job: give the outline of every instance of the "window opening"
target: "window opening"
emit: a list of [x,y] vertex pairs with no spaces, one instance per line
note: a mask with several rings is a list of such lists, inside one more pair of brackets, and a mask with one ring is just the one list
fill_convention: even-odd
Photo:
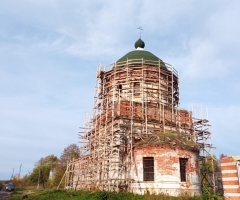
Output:
[[186,175],[187,163],[188,159],[186,158],[181,158],[179,159],[180,163],[180,174],[181,182],[186,182]]
[[154,158],[152,157],[144,157],[143,160],[143,181],[154,181]]
[[133,90],[134,96],[140,96],[140,83],[136,82],[134,82],[133,87],[134,87]]
[[120,84],[119,83],[118,88],[119,92],[122,92],[122,85]]

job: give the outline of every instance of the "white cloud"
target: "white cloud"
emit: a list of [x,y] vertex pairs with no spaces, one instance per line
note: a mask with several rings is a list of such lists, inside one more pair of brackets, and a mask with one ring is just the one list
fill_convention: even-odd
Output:
[[[238,10],[239,1],[228,2],[224,1],[159,1],[155,0],[106,1],[40,1],[36,2],[28,0],[22,1],[9,1],[0,1],[0,21],[1,25],[0,30],[0,88],[1,108],[0,117],[1,121],[0,130],[1,135],[4,134],[0,141],[0,148],[9,149],[9,155],[0,154],[0,159],[5,161],[0,167],[0,177],[10,178],[7,173],[11,172],[13,167],[18,167],[20,163],[31,168],[39,158],[53,153],[59,155],[67,143],[77,142],[78,127],[83,125],[84,112],[91,110],[95,80],[95,69],[100,60],[105,65],[112,63],[129,51],[133,50],[133,46],[138,37],[138,25],[143,27],[142,37],[146,44],[146,48],[180,71],[180,92],[184,95],[181,99],[183,105],[192,104],[203,104],[208,107],[213,127],[213,142],[221,153],[230,152],[237,153],[235,141],[239,140],[237,132],[237,124],[238,114],[234,113],[239,110],[239,83],[238,79],[239,67],[239,41],[240,30],[238,22],[240,18]],[[227,141],[222,145],[219,138],[224,137],[226,132],[230,132]],[[13,152],[18,152],[12,160]]]
[[235,1],[226,6],[220,8],[216,10],[207,17],[202,23],[200,32],[193,35],[184,41],[183,45],[182,43],[183,52],[180,56],[172,55],[175,57],[169,56],[168,59],[173,61],[174,65],[179,66],[180,70],[185,78],[195,79],[196,80],[222,77],[234,75],[232,73],[238,66],[238,61],[236,64],[237,55],[240,55],[239,44],[240,27],[237,24],[240,17],[240,13],[236,10],[239,6],[239,2]]
[[185,14],[192,9],[192,7],[194,3],[194,1],[180,1],[182,0],[176,1],[149,1],[145,0],[141,6],[138,13],[139,21],[144,25],[142,25],[145,29],[146,31],[151,33],[152,34],[162,35],[168,33],[177,26],[178,21],[182,18],[185,18]]

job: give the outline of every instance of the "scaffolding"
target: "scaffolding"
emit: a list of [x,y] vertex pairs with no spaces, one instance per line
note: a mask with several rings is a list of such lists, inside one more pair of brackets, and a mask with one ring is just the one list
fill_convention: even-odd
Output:
[[96,72],[96,81],[94,95],[94,104],[92,112],[92,116],[85,116],[85,124],[79,133],[80,145],[80,158],[70,162],[65,174],[65,186],[73,185],[77,189],[101,189],[99,190],[131,191],[131,185],[134,181],[133,179],[134,167],[133,150],[138,141],[157,133],[166,133],[179,134],[183,136],[188,140],[195,140],[194,130],[191,112],[186,111],[179,108],[180,101],[178,72],[170,65],[161,61],[156,61],[140,59],[133,59],[122,62],[115,63],[106,67],[99,65]]

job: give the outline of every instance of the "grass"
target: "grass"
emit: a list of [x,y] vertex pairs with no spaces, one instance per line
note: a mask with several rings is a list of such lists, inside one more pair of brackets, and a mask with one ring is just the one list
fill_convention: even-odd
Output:
[[140,141],[135,145],[137,146],[152,145],[156,145],[167,146],[174,149],[177,147],[182,148],[180,149],[185,149],[193,151],[199,151],[198,145],[193,141],[186,138],[186,136],[172,133],[157,133],[153,134],[148,136],[150,137],[144,138],[144,140]]
[[33,190],[25,189],[16,189],[16,190],[12,195],[9,200],[18,200],[22,197],[20,196],[27,194],[28,196],[28,200],[189,200],[202,200],[203,198],[199,196],[194,197],[186,196],[188,195],[183,195],[179,197],[175,197],[167,196],[162,194],[156,195],[144,194],[146,195],[139,195],[125,192],[123,193],[112,192],[102,191],[90,192],[92,191],[86,191],[80,190],[82,191],[67,190],[45,189],[31,189]]

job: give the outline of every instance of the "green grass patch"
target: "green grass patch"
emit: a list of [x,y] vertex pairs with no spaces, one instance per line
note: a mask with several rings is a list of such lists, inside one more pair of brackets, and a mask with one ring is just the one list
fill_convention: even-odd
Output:
[[73,190],[67,190],[45,189],[36,189],[32,190],[24,189],[17,189],[12,195],[9,200],[18,200],[24,195],[28,195],[28,199],[26,200],[203,200],[206,198],[199,196],[191,197],[187,195],[182,195],[178,197],[173,197],[162,194],[156,195],[155,194],[149,195],[151,194],[140,195],[124,192],[116,193],[118,192],[96,191],[95,192],[80,190],[75,191]]
[[137,143],[136,146],[152,145],[167,146],[173,149],[177,148],[189,150],[194,151],[199,151],[198,144],[191,140],[191,137],[189,140],[188,136],[174,133],[170,133],[166,132],[167,133],[156,133],[149,135],[142,140]]

